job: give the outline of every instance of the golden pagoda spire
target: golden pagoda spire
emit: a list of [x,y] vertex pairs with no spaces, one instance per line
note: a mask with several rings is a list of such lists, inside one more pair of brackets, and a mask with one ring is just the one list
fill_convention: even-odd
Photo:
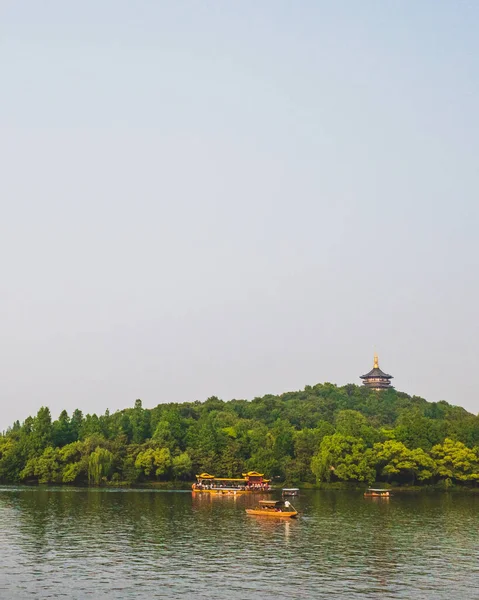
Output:
[[376,352],[374,355],[374,367],[372,367],[376,369],[379,368],[378,360],[378,356]]

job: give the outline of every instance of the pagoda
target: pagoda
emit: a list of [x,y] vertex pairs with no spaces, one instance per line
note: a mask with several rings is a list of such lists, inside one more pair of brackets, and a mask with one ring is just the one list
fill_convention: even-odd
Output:
[[379,367],[377,353],[374,356],[374,365],[372,370],[366,374],[359,377],[363,380],[363,384],[370,389],[379,391],[381,390],[388,389],[392,388],[390,380],[394,377],[388,374],[383,372]]

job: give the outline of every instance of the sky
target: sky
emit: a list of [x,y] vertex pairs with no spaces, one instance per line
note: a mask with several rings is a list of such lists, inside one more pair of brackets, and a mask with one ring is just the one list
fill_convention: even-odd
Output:
[[296,390],[321,382],[361,383],[359,376],[371,369],[375,350],[397,389],[433,401],[446,400],[478,414],[479,302],[479,3],[423,0],[343,2],[264,0],[258,2],[85,0],[81,2],[0,0],[0,316],[0,428],[49,406],[55,418],[62,409],[101,413],[131,406],[138,397],[146,408],[160,403],[202,400],[214,395],[226,400]]

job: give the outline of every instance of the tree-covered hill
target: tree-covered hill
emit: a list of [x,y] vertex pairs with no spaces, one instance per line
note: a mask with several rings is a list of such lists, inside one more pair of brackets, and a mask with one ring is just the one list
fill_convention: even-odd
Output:
[[204,402],[160,404],[152,409],[144,409],[139,399],[134,407],[113,413],[83,415],[77,408],[70,416],[64,410],[56,421],[52,421],[49,409],[43,406],[35,416],[15,424],[0,437],[0,481],[4,483],[23,482],[90,484],[113,482],[133,484],[157,480],[191,480],[197,472],[207,471],[218,476],[235,476],[249,469],[264,471],[269,476],[293,483],[304,482],[344,481],[371,482],[376,481],[474,484],[479,478],[479,418],[460,408],[443,401],[435,403],[391,389],[379,392],[351,384],[341,387],[326,383],[277,396],[269,395],[249,401],[237,399],[225,402],[213,396]]

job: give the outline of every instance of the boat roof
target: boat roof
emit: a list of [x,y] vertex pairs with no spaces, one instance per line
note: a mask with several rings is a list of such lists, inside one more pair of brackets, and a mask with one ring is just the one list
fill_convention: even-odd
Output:
[[269,500],[260,500],[259,503],[260,505],[267,506],[271,506],[284,505],[284,501],[280,500],[281,501]]
[[379,492],[387,492],[391,491],[389,489],[379,488],[368,488],[368,491]]
[[299,488],[283,488],[283,491],[299,491]]
[[244,478],[234,478],[218,477],[204,473],[200,475],[196,475],[197,479],[209,479],[217,481],[233,481],[244,482],[247,480]]

